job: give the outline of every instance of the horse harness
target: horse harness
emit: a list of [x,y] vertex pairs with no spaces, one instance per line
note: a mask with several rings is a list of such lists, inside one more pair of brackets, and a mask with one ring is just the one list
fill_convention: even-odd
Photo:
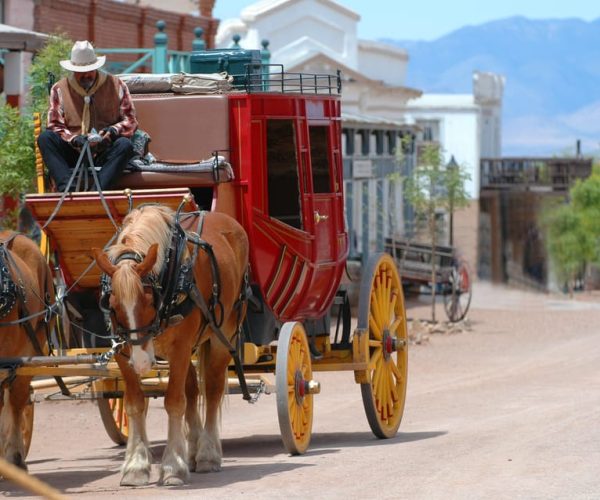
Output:
[[[0,322],[0,327],[22,326],[38,356],[45,355],[37,338],[37,332],[40,327],[45,327],[47,340],[50,341],[49,323],[52,317],[56,312],[56,304],[50,305],[50,297],[46,295],[44,299],[37,297],[45,304],[45,309],[39,313],[30,314],[27,304],[27,298],[25,294],[25,285],[18,266],[9,252],[9,245],[19,233],[14,233],[7,239],[0,242],[0,319],[6,317],[17,304],[19,311],[19,317],[14,321]],[[35,330],[31,324],[31,320],[41,315],[45,315]],[[11,267],[16,274],[18,283],[15,283],[10,273]],[[10,383],[14,378],[14,374],[6,380]],[[63,386],[59,383],[62,391]],[[44,290],[48,289],[45,285]]]
[[[195,307],[199,308],[207,323],[199,336],[209,326],[229,351],[234,360],[236,371],[240,380],[243,396],[249,402],[252,398],[248,391],[241,362],[237,350],[227,338],[220,328],[224,319],[224,310],[220,298],[221,285],[219,269],[212,245],[201,238],[206,212],[202,211],[185,214],[198,217],[197,232],[186,232],[176,220],[172,227],[172,235],[167,257],[159,276],[151,272],[142,279],[142,285],[152,290],[154,305],[156,312],[154,319],[146,326],[135,328],[126,328],[118,322],[114,309],[110,308],[109,299],[112,292],[111,277],[102,273],[100,307],[104,314],[107,324],[122,341],[131,345],[140,345],[157,336],[168,327],[178,323],[190,313]],[[200,248],[208,255],[213,279],[211,298],[207,302],[198,288],[194,276],[194,267]],[[238,312],[238,335],[241,327],[241,313],[243,305],[247,301],[248,275],[246,271],[239,298],[234,306]],[[139,264],[143,261],[144,256],[137,252],[124,252],[113,261],[114,266],[124,260],[132,260]],[[184,260],[185,251],[188,242],[193,244],[193,250],[190,256]],[[144,332],[145,336],[134,339],[130,335]]]

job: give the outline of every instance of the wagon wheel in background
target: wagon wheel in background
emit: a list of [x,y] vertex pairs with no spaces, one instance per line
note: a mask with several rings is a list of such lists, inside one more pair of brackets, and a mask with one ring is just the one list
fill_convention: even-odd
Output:
[[472,294],[471,281],[467,264],[464,260],[460,260],[453,267],[449,279],[449,292],[444,294],[444,305],[447,316],[451,322],[456,322],[462,320],[466,315],[470,305]]
[[403,416],[406,392],[408,352],[408,339],[403,291],[399,274],[394,261],[389,254],[373,254],[369,259],[361,280],[359,303],[358,329],[368,333],[369,368],[364,373],[357,372],[357,378],[366,378],[367,382],[361,382],[361,389],[364,407],[371,430],[378,438],[390,438],[396,434]]
[[27,457],[31,444],[32,438],[34,418],[34,404],[31,400],[24,408],[22,412],[21,417],[20,424],[24,447],[24,454],[23,461]]
[[[124,397],[117,397],[105,398],[100,396],[97,401],[101,418],[106,431],[111,440],[118,445],[126,445],[129,431],[128,418],[124,403]],[[100,394],[104,392],[116,392],[118,389],[118,379],[99,379],[93,382],[93,391]],[[147,413],[149,405],[149,399],[145,397],[145,403],[144,412]]]
[[313,415],[313,395],[319,392],[320,388],[319,384],[312,380],[311,356],[304,328],[300,322],[288,322],[283,325],[279,333],[277,349],[276,366],[276,394],[278,418],[283,442],[286,450],[293,455],[303,454],[307,449],[311,438]]

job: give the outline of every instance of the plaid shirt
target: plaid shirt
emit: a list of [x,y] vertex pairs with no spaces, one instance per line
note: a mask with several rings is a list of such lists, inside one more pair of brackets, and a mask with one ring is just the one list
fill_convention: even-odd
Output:
[[[47,122],[47,129],[58,133],[62,139],[68,142],[72,140],[75,136],[69,130],[65,118],[63,101],[61,89],[56,84],[51,88],[50,101]],[[127,138],[131,138],[138,126],[134,108],[129,90],[127,86],[122,80],[118,79],[119,85],[120,113],[121,121],[110,125],[116,129],[119,135]]]

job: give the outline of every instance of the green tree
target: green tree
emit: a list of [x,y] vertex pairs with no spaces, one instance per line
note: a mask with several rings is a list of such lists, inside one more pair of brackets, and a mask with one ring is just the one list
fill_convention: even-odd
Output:
[[431,257],[431,313],[432,321],[436,321],[435,313],[437,261],[435,251],[438,241],[438,229],[437,214],[442,211],[453,213],[454,210],[467,205],[469,199],[464,186],[465,182],[469,177],[464,168],[457,164],[445,165],[440,146],[432,145],[425,145],[418,156],[417,164],[412,174],[405,180],[404,191],[407,200],[413,207],[417,218],[425,221],[432,248]]
[[[59,64],[59,60],[68,59],[72,42],[63,35],[56,35],[51,37],[43,48],[36,54],[30,67],[28,80],[30,91],[25,110],[21,113],[17,110],[5,104],[0,104],[0,195],[15,197],[32,189],[34,185],[35,171],[35,154],[33,124],[33,112],[40,112],[44,124],[48,107],[48,87],[49,75],[52,74],[58,79],[66,74]],[[14,226],[14,221],[9,221],[3,226],[8,227]]]
[[546,235],[547,249],[558,279],[567,284],[568,292],[572,297],[575,279],[585,270],[586,264],[593,258],[595,251],[595,239],[593,235],[586,231],[583,212],[577,209],[572,203],[566,203],[551,208],[544,213],[543,220]]
[[73,43],[69,38],[62,34],[57,34],[50,37],[48,41],[40,51],[36,53],[29,70],[30,100],[29,98],[30,113],[39,112],[43,118],[46,114],[49,106],[49,90],[48,85],[51,77],[57,81],[61,78],[67,75],[68,72],[60,66],[59,61],[69,59],[70,55],[70,51]]
[[567,203],[547,208],[543,211],[543,221],[546,237],[546,243],[549,256],[558,278],[566,283],[570,294],[572,294],[574,281],[577,276],[583,273],[589,264],[600,265],[600,168],[597,164],[593,170],[591,176],[583,180],[578,180],[570,190]]
[[33,124],[31,120],[21,115],[18,110],[6,104],[0,104],[0,194],[15,197],[31,188],[35,173],[35,155],[33,141]]

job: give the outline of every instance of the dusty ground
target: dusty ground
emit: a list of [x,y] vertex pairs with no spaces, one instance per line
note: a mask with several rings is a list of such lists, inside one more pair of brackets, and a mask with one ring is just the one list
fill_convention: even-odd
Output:
[[[373,437],[364,416],[359,387],[354,384],[352,373],[318,374],[324,391],[316,398],[313,440],[308,454],[294,458],[283,453],[279,435],[274,395],[264,396],[254,407],[231,395],[223,416],[224,464],[222,472],[204,475],[192,474],[191,485],[173,490],[152,485],[139,489],[119,489],[119,471],[124,449],[113,445],[104,431],[96,408],[92,403],[46,402],[36,405],[35,431],[28,461],[31,473],[69,495],[80,497],[160,498],[190,496],[212,498],[397,498],[409,499],[495,498],[600,498],[600,301],[571,301],[477,284],[470,317],[473,330],[455,335],[432,335],[427,342],[410,348],[409,385],[405,415],[397,437],[383,442]],[[148,429],[156,462],[164,449],[166,419],[159,399],[151,404]],[[2,495],[21,497],[25,494],[6,482],[0,484]],[[408,316],[426,317],[427,307],[412,305]],[[152,480],[158,475],[154,468]]]

